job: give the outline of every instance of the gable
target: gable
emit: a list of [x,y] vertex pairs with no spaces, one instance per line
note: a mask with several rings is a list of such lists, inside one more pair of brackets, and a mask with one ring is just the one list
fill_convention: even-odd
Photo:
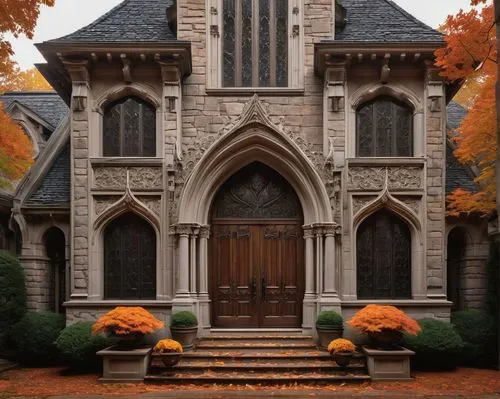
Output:
[[343,0],[339,2],[345,8],[346,14],[346,20],[344,29],[335,34],[335,41],[372,42],[439,42],[443,40],[442,34],[420,21],[390,0]]

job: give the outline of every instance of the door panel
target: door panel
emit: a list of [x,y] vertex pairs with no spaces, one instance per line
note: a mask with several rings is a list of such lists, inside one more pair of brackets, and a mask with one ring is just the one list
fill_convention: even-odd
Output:
[[211,252],[211,273],[212,322],[216,327],[297,327],[301,326],[304,272],[303,263],[303,242],[301,225],[295,222],[284,224],[229,224],[226,220],[225,224],[213,224]]
[[256,326],[257,322],[256,306],[253,279],[254,273],[253,266],[255,262],[252,245],[254,240],[252,239],[258,231],[255,227],[244,225],[213,225],[212,264],[213,278],[212,276],[213,325],[223,327],[239,327]]

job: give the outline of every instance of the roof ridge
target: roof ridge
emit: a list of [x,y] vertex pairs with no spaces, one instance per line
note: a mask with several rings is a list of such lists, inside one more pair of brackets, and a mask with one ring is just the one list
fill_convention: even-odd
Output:
[[397,4],[392,0],[382,0],[384,1],[398,11],[404,16],[423,27],[430,30],[440,33],[440,32],[428,25],[423,22],[407,11],[402,7]]
[[133,0],[125,0],[115,6],[107,12],[92,22],[69,34],[63,36],[56,39],[50,40],[52,41],[56,41],[70,37],[83,30],[85,30],[94,26],[104,21],[113,14],[117,11],[124,7],[126,5]]
[[14,91],[10,90],[12,91],[7,91],[1,94],[0,97],[8,95],[36,95],[34,96],[43,95],[55,95],[59,97],[60,97],[56,91],[42,90],[35,90],[29,91],[25,90],[21,91]]

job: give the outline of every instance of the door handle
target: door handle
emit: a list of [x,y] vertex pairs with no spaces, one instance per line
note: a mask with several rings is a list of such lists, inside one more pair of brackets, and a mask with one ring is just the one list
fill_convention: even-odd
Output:
[[261,286],[262,298],[263,302],[265,300],[266,292],[266,283],[265,278],[266,277],[262,276],[261,281]]
[[256,295],[257,285],[256,277],[253,277],[251,283],[251,299],[253,303],[255,300]]

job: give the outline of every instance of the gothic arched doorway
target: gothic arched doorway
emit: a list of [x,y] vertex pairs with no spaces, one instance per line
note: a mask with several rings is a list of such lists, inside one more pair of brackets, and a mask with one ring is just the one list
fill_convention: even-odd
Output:
[[218,192],[212,205],[211,220],[212,229],[210,250],[209,287],[212,304],[212,326],[219,327],[300,327],[302,320],[302,304],[304,293],[304,275],[303,222],[302,209],[296,193],[287,181],[272,169],[260,163],[256,162],[245,167],[226,181]]

